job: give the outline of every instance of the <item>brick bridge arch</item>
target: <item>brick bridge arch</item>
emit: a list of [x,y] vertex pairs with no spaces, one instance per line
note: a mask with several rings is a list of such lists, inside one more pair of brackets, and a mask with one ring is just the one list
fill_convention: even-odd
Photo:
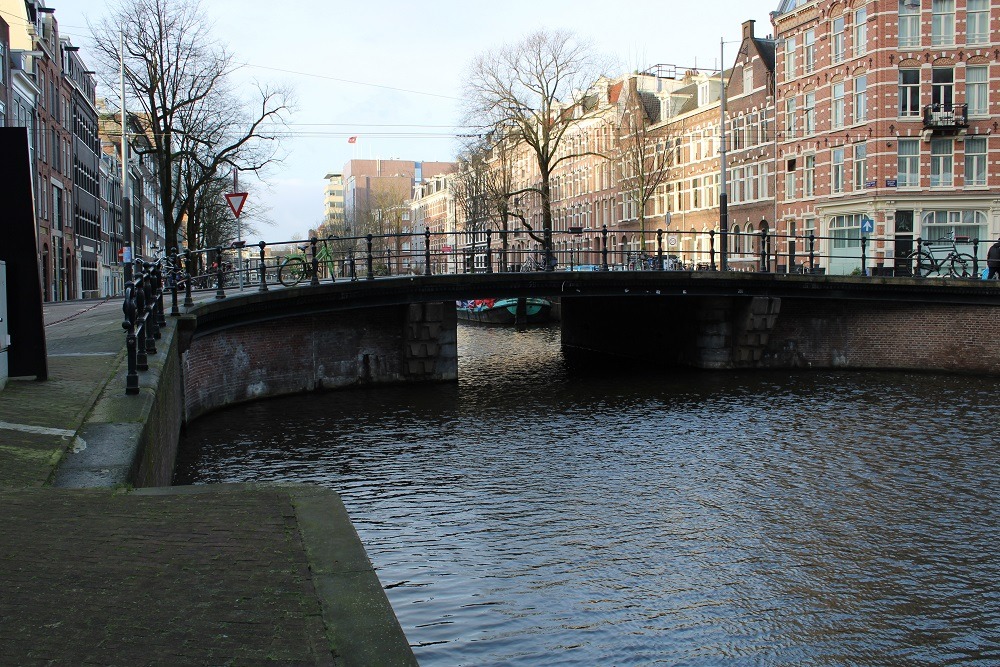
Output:
[[179,319],[186,420],[233,403],[312,390],[361,384],[448,381],[458,378],[455,301],[470,298],[546,296],[560,300],[562,344],[565,348],[646,360],[653,363],[718,370],[741,368],[838,368],[924,370],[1000,374],[1000,286],[983,281],[707,272],[555,272],[397,277],[238,293],[199,302]]

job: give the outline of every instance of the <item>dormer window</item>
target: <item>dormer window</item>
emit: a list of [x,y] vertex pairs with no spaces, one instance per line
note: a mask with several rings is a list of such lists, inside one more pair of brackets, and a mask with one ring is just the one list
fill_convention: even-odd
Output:
[[698,106],[703,106],[708,104],[710,93],[710,84],[707,80],[699,83],[698,88]]

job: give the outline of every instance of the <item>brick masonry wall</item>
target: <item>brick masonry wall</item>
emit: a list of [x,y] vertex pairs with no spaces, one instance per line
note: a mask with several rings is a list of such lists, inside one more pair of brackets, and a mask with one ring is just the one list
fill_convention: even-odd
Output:
[[564,348],[643,360],[658,364],[722,370],[736,368],[827,368],[916,370],[1000,374],[1000,309],[990,306],[944,304],[753,298],[628,296],[563,298],[562,339]]
[[769,339],[768,349],[762,362],[764,366],[781,367],[923,370],[993,374],[1000,374],[1000,315],[995,307],[951,304],[923,304],[808,301],[785,299]]
[[[416,308],[424,319],[423,326],[411,327],[411,307],[396,306],[302,316],[225,329],[193,339],[189,348],[183,355],[185,418],[189,421],[209,411],[235,403],[267,397],[362,384],[453,379],[457,376],[457,358],[453,307],[450,330],[443,318],[446,311],[430,304]],[[427,312],[438,314],[438,321],[428,324]],[[415,330],[420,340],[413,340]]]

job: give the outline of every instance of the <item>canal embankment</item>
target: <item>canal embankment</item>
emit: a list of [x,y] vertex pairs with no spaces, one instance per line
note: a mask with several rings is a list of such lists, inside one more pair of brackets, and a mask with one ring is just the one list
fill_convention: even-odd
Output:
[[300,484],[239,484],[169,487],[180,427],[182,383],[175,322],[168,319],[136,396],[125,395],[126,364],[119,302],[66,302],[46,306],[49,379],[12,379],[0,396],[0,524],[6,548],[0,558],[0,650],[13,664],[135,664],[153,661],[194,665],[268,662],[326,665],[416,664],[412,653],[339,497],[331,490]]

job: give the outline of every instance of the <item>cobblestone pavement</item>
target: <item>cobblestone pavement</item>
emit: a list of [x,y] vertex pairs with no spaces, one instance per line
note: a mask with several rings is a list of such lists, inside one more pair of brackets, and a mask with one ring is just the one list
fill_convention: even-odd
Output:
[[12,379],[0,394],[0,665],[416,665],[339,498],[330,491],[303,485],[272,486],[236,485],[150,489],[56,489],[49,485],[62,454],[70,447],[100,393],[119,370],[124,356],[120,302],[64,302],[45,306],[49,380]]

